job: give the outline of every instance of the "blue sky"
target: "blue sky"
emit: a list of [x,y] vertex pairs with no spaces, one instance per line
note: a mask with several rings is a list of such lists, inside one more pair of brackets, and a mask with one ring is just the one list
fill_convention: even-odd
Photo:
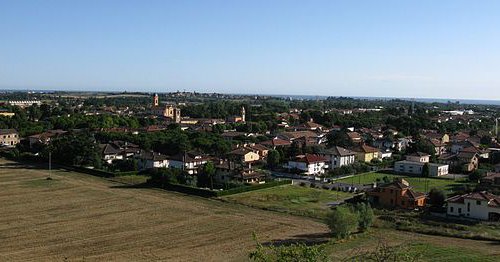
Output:
[[484,99],[500,99],[500,1],[463,1],[457,0],[407,1],[333,1],[281,1],[277,0],[175,1],[117,1],[107,0],[63,1],[41,0],[36,1],[0,0],[0,88],[21,89],[117,90],[163,92],[180,90],[210,92],[351,96],[377,96]]

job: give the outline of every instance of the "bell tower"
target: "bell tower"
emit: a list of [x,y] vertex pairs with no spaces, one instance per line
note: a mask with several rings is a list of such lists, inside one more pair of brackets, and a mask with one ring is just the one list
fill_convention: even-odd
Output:
[[153,106],[155,107],[159,106],[159,98],[158,94],[155,94],[154,97],[153,102]]
[[241,111],[241,121],[244,122],[246,121],[246,112],[244,106],[242,106]]

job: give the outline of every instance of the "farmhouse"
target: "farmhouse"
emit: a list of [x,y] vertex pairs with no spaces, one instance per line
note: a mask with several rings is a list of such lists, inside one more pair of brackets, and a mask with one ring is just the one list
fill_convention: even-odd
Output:
[[463,195],[455,196],[450,198],[446,200],[447,204],[447,215],[456,217],[483,220],[500,221],[500,196],[495,195],[484,191],[481,192],[475,192]]

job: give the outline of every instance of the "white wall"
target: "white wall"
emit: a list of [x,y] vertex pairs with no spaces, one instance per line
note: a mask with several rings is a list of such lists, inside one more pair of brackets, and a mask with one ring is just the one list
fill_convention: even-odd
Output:
[[[469,199],[465,199],[464,204],[458,203],[448,203],[447,214],[453,216],[461,216],[461,217],[477,219],[482,220],[488,220],[489,216],[489,212],[493,212],[500,213],[500,209],[491,207],[489,207],[487,201],[481,201],[477,202],[476,200]],[[459,213],[459,209],[461,209],[461,213]],[[477,204],[480,203],[480,205]]]

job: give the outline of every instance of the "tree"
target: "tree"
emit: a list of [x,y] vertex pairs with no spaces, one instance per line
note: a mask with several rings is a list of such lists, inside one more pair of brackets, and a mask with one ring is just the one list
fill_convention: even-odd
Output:
[[433,188],[429,193],[428,197],[429,199],[428,203],[432,206],[431,207],[437,208],[441,208],[444,205],[446,197],[443,191],[439,190],[440,189]]
[[353,145],[351,140],[345,131],[331,131],[327,136],[327,142],[329,147],[337,146],[344,147],[349,147]]
[[358,217],[357,213],[353,212],[347,207],[339,206],[327,215],[326,222],[332,234],[335,238],[342,239],[346,238],[358,228]]
[[477,182],[482,178],[485,176],[485,172],[481,170],[477,170],[473,171],[470,175],[469,173],[469,180],[473,182]]
[[271,150],[268,152],[267,159],[267,163],[268,165],[271,169],[276,167],[279,165],[280,161],[280,153],[276,150]]
[[216,171],[215,166],[212,161],[208,161],[203,167],[201,171],[201,174],[198,174],[198,176],[197,183],[198,187],[209,187],[213,190],[213,181]]
[[358,227],[359,231],[363,232],[365,231],[373,224],[374,216],[373,210],[369,204],[361,203],[359,203],[354,206],[355,211],[357,211],[358,215]]
[[422,177],[426,177],[425,178],[429,177],[429,164],[427,163],[425,163],[422,169]]

